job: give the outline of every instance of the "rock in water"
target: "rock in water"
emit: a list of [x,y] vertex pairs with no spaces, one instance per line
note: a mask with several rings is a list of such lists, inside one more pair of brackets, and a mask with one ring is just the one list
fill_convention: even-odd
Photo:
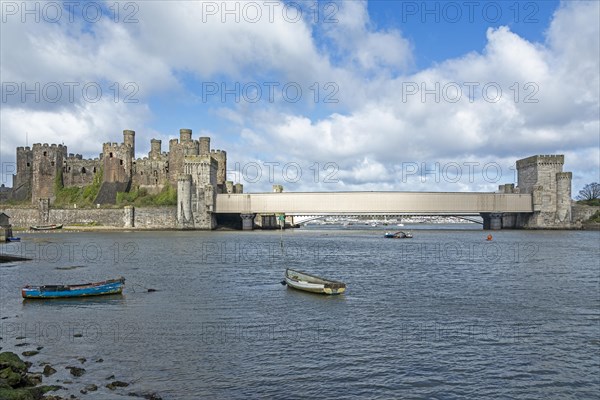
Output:
[[71,374],[72,375],[76,377],[81,377],[86,371],[85,369],[77,367],[73,367],[69,366],[65,368],[68,369],[69,369]]
[[12,370],[16,372],[26,372],[27,368],[25,363],[21,360],[17,354],[9,352],[0,353],[0,370],[10,366]]
[[90,391],[96,391],[98,389],[97,385],[93,384],[89,384],[85,386],[85,390]]
[[45,376],[49,376],[57,372],[56,370],[49,365],[45,365],[44,367],[43,374]]
[[129,384],[125,382],[119,381],[114,381],[106,385],[107,388],[111,390],[115,390],[118,387],[125,387],[129,386]]
[[60,390],[60,386],[44,386],[30,387],[42,382],[41,374],[28,374],[28,366],[14,353],[6,352],[0,354],[0,399],[5,400],[33,400],[42,399],[43,394],[50,391]]

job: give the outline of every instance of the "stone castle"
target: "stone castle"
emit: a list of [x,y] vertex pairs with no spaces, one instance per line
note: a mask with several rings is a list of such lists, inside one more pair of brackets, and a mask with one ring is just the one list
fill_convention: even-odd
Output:
[[159,193],[168,185],[178,190],[178,228],[213,229],[216,225],[215,217],[211,213],[214,206],[215,194],[220,193],[242,193],[243,186],[226,180],[226,170],[227,156],[225,151],[210,149],[210,137],[201,137],[197,140],[192,139],[192,129],[180,129],[180,138],[169,140],[169,152],[162,152],[162,140],[152,139],[150,152],[147,157],[135,159],[135,132],[131,130],[123,130],[123,143],[104,143],[98,158],[85,159],[79,154],[68,153],[66,145],[35,143],[32,147],[17,147],[17,172],[13,177],[13,188],[9,198],[18,201],[30,200],[34,205],[43,200],[51,205],[56,197],[57,182],[66,187],[80,187],[91,185],[101,169],[102,179],[100,190],[95,200],[97,204],[115,204],[117,192],[126,192],[135,187],[146,189],[150,193]]
[[[211,229],[230,224],[246,229],[256,226],[271,228],[278,226],[274,212],[257,214],[246,212],[244,206],[228,213],[216,209],[218,194],[243,194],[243,186],[226,180],[227,156],[225,151],[210,149],[210,137],[200,137],[194,140],[190,129],[180,129],[180,138],[169,140],[169,152],[162,152],[161,140],[152,139],[148,157],[135,158],[135,131],[123,130],[123,143],[104,143],[98,158],[84,160],[81,155],[68,153],[65,145],[35,144],[31,147],[17,147],[17,172],[13,177],[12,189],[0,188],[0,200],[30,201],[39,212],[39,217],[30,217],[41,223],[69,221],[84,218],[62,215],[58,208],[52,211],[57,187],[83,187],[94,184],[101,184],[94,204],[115,204],[118,192],[127,192],[133,188],[141,188],[155,194],[167,187],[177,188],[177,204],[159,212],[125,207],[119,216],[103,219],[103,224],[129,227],[140,226],[186,229]],[[484,229],[568,229],[579,225],[595,211],[572,203],[571,194],[572,172],[563,172],[564,155],[537,155],[517,161],[517,184],[500,185],[498,193],[531,195],[532,212],[482,212]],[[283,192],[283,187],[274,184],[273,192]],[[155,218],[148,215],[161,213],[165,215]],[[99,219],[88,213],[87,219]],[[239,204],[250,203],[249,198]]]

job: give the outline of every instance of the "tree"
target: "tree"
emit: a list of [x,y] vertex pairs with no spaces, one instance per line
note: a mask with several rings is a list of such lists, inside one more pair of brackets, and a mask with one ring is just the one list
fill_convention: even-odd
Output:
[[583,189],[579,191],[579,195],[575,198],[578,200],[582,200],[584,201],[598,199],[600,198],[600,184],[595,182],[594,183],[586,184],[583,188]]

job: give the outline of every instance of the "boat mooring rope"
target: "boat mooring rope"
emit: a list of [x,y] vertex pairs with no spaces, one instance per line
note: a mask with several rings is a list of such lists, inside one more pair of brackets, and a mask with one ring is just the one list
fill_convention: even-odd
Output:
[[149,288],[137,283],[135,283],[130,286],[133,292],[135,293],[135,286],[138,286],[144,289],[145,289],[145,291],[149,293],[152,292],[156,292],[157,290],[158,289]]

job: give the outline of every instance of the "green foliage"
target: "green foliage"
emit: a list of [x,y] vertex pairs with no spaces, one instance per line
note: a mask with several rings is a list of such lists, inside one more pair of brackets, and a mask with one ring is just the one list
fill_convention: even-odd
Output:
[[175,205],[177,204],[177,190],[171,186],[167,184],[163,189],[156,197],[155,201],[156,205],[160,206]]
[[133,205],[139,207],[144,206],[171,206],[176,205],[177,199],[177,190],[168,184],[157,194],[149,194],[145,188],[134,187],[130,192],[117,192],[117,206]]
[[54,207],[67,207],[71,208],[75,203],[79,207],[90,207],[94,205],[94,201],[97,196],[101,186],[103,178],[103,171],[100,167],[96,173],[95,173],[92,184],[84,187],[63,187],[62,178],[62,171],[60,171],[55,180],[55,192],[56,198],[54,202]]
[[62,169],[59,169],[54,181],[54,185],[55,193],[58,193],[64,187],[63,182],[63,173]]
[[580,204],[584,204],[590,206],[600,206],[600,199],[594,199],[590,200],[581,200],[577,202]]

